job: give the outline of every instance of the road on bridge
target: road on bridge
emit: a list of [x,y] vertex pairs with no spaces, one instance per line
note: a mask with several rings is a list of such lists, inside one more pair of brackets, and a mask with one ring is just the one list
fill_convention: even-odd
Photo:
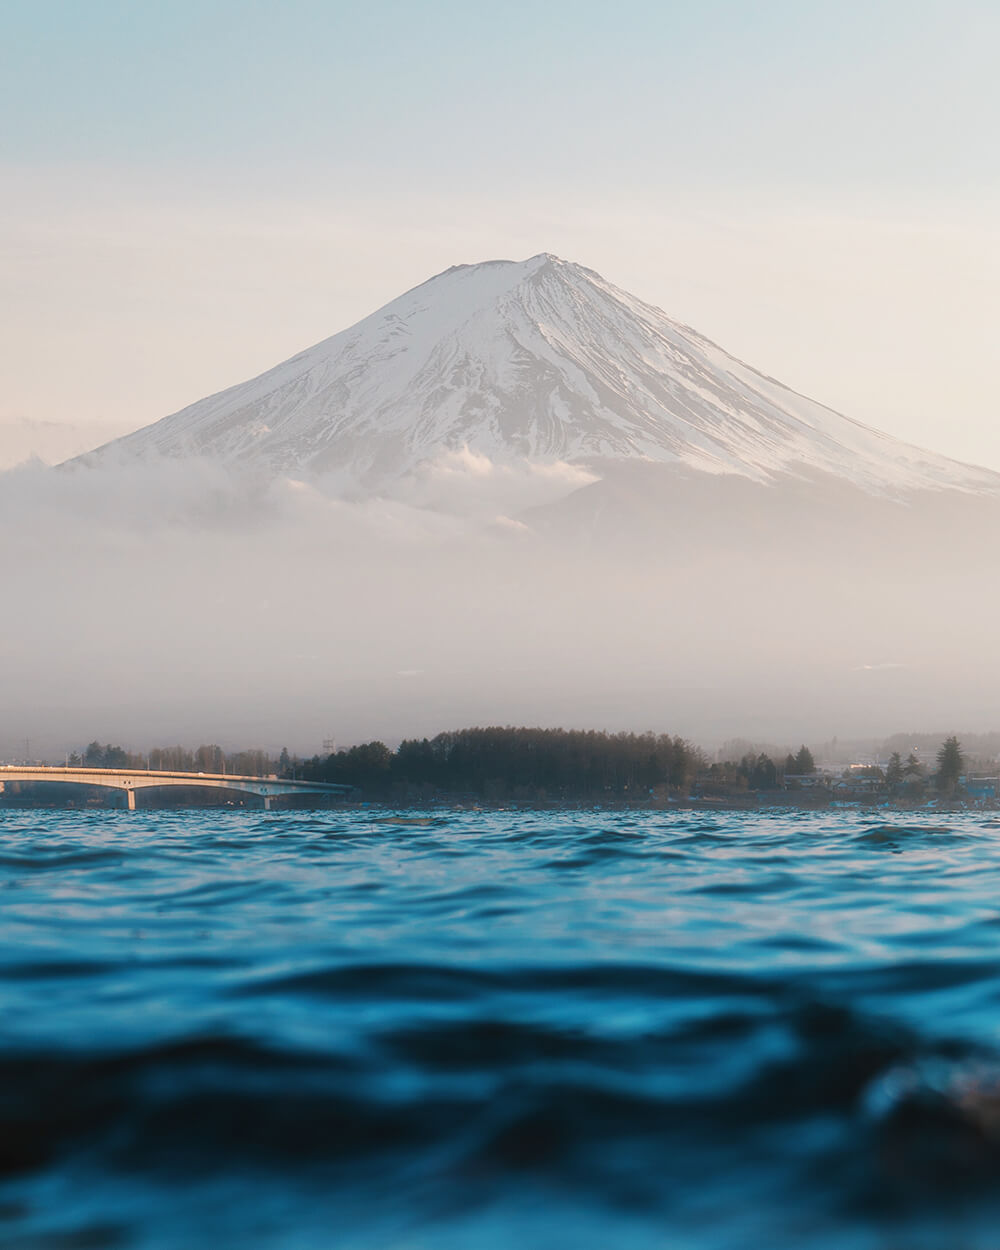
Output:
[[352,786],[304,781],[273,776],[255,777],[240,775],[122,769],[43,766],[0,765],[0,793],[7,782],[76,784],[126,792],[128,810],[136,810],[136,791],[160,788],[191,787],[228,790],[260,797],[266,810],[271,808],[271,798],[293,794],[331,795],[345,797],[352,792]]

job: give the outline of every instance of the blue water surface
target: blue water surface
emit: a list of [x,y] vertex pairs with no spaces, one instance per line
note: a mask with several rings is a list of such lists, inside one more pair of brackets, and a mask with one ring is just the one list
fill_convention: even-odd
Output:
[[484,811],[56,811],[0,810],[0,1246],[26,1248],[451,1250],[548,1247],[722,1250],[773,1247],[942,1250],[995,1247],[1000,1205],[1000,822],[983,813]]

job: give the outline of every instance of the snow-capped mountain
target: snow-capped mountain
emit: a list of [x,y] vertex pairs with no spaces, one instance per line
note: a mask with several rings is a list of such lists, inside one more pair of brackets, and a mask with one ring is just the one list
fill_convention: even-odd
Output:
[[1000,491],[1000,476],[902,443],[805,398],[743,363],[693,330],[580,266],[544,253],[522,262],[498,261],[454,267],[404,294],[362,321],[253,379],[211,396],[101,449],[136,455],[208,456],[276,475],[331,476],[379,492],[443,455],[463,449],[501,463],[520,459],[594,466],[611,461],[644,460],[767,482],[784,475],[829,474],[876,494],[947,488],[992,493]]

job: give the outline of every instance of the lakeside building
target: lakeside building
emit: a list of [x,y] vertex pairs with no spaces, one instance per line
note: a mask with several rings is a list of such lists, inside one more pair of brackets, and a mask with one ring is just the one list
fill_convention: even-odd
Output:
[[965,790],[970,798],[976,799],[995,800],[1000,796],[1000,776],[989,776],[969,775],[960,779],[960,784]]

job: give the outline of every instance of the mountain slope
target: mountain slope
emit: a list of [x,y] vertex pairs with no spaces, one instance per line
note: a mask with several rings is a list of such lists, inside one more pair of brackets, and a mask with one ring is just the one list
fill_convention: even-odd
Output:
[[447,452],[465,448],[500,462],[521,458],[582,464],[641,459],[769,481],[778,475],[829,474],[873,492],[892,494],[922,489],[1000,490],[1000,476],[906,445],[808,400],[739,361],[694,331],[577,265],[543,254],[522,262],[498,261],[455,267],[413,289],[362,321],[264,373],[108,445],[128,455],[205,455],[274,475],[332,475],[373,491],[384,490]]

